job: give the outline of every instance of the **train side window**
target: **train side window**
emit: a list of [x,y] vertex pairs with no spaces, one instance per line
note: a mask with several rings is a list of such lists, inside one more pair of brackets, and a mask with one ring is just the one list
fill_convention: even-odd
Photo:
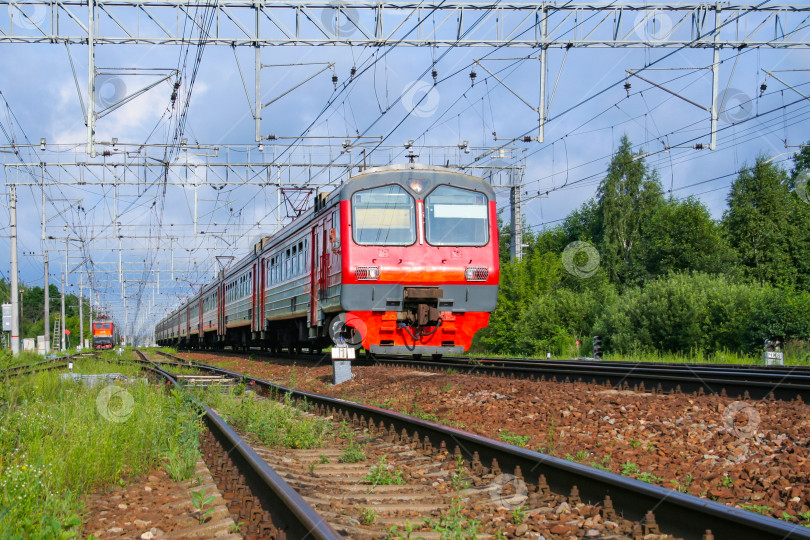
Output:
[[297,246],[294,245],[291,249],[291,276],[297,276],[298,272]]

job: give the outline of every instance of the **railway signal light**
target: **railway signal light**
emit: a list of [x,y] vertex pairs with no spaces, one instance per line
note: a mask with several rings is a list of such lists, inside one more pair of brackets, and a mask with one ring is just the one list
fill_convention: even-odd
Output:
[[601,337],[599,336],[593,336],[593,355],[596,360],[601,360],[603,355]]

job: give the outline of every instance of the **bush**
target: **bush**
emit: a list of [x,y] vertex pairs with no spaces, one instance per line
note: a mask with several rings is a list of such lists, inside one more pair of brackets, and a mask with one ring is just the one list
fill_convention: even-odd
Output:
[[810,333],[810,295],[777,289],[762,285],[738,283],[726,277],[695,273],[679,273],[649,282],[644,286],[629,289],[605,310],[596,325],[595,332],[604,336],[606,350],[625,352],[647,351],[686,352],[695,350],[710,353],[723,350],[747,352],[761,352],[764,338],[799,339],[805,341]]
[[778,289],[769,289],[761,298],[750,317],[746,331],[746,345],[749,350],[761,350],[765,339],[779,338],[790,348],[804,352],[804,357],[808,356],[808,340],[810,340],[810,293],[803,291],[797,291]]

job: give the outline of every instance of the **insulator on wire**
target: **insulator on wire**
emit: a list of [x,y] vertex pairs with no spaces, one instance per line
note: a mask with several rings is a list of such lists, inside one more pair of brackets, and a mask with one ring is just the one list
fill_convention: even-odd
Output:
[[627,96],[628,98],[629,96],[629,92],[631,87],[631,83],[628,82],[630,81],[626,81],[624,85],[624,89],[626,90]]
[[353,66],[350,71],[350,80],[354,80],[353,79],[356,74],[357,70],[356,66]]
[[434,68],[432,71],[432,75],[434,83],[435,86],[437,84],[437,80],[438,74],[436,69]]
[[477,74],[474,69],[470,72],[469,76],[471,81],[471,85],[473,85],[474,87],[475,80],[477,76]]
[[760,87],[760,96],[762,96],[766,90],[767,88],[767,84],[764,82],[763,82]]
[[333,73],[332,77],[332,81],[335,88],[335,89],[337,88],[338,78],[337,74],[335,73]]

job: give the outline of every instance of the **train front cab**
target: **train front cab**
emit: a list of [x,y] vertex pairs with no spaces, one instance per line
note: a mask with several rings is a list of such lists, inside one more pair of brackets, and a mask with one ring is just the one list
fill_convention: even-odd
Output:
[[499,274],[497,221],[495,195],[490,185],[481,179],[451,171],[408,165],[396,171],[370,171],[343,185],[341,196],[342,251],[343,257],[341,303],[346,313],[346,325],[354,328],[364,348],[374,353],[421,354],[457,354],[469,349],[474,333],[488,324],[490,314],[496,307]]
[[95,349],[111,349],[114,345],[114,323],[109,320],[101,320],[92,322],[93,341],[92,346]]

